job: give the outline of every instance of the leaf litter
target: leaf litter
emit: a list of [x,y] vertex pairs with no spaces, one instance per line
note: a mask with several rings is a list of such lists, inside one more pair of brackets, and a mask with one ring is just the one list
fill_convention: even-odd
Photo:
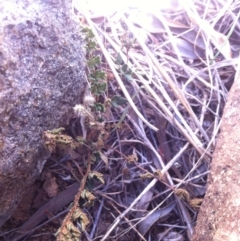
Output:
[[[97,62],[106,73],[107,88],[104,84],[93,90],[112,104],[106,108],[104,123],[111,129],[110,135],[104,145],[103,152],[99,153],[100,161],[93,165],[93,172],[102,173],[105,183],[93,184],[92,192],[96,198],[92,205],[86,206],[85,210],[91,221],[81,236],[81,240],[191,240],[200,204],[206,191],[207,177],[212,156],[215,147],[223,110],[234,76],[239,59],[239,27],[238,23],[240,8],[239,1],[170,1],[177,8],[164,9],[152,8],[150,13],[136,8],[124,9],[97,16],[92,14],[85,4],[76,2],[74,4],[74,14],[93,31],[97,41],[98,54],[88,62],[93,65]],[[83,175],[81,153],[69,151],[75,154],[75,158],[70,155],[60,163],[54,156],[44,167],[54,181],[54,187],[59,188],[60,183],[66,188],[81,180]],[[73,136],[78,136],[82,128],[76,118],[69,129]],[[68,208],[65,201],[58,205],[58,210],[53,214],[63,219],[62,207]],[[35,231],[45,226],[42,218],[31,230]],[[76,188],[68,192],[68,201],[73,200],[76,193]],[[58,196],[62,197],[63,188],[56,193],[55,188],[53,200],[59,200]],[[31,236],[28,240],[37,240],[29,229]],[[48,225],[52,221],[45,221]],[[26,225],[22,224],[26,231]]]

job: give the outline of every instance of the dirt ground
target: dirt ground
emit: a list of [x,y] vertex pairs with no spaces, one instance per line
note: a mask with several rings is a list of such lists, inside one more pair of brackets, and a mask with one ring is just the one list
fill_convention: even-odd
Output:
[[[20,204],[16,210],[13,215],[4,225],[1,232],[8,232],[13,230],[13,234],[15,229],[21,227],[39,208],[51,198],[49,194],[51,190],[47,193],[44,189],[44,185],[46,190],[51,189],[56,189],[56,182],[52,181],[48,181],[49,185],[47,187],[46,180],[38,179],[26,192]],[[25,240],[34,241],[32,240],[39,241],[44,241],[55,240],[54,234],[57,230],[60,224],[59,220],[52,223],[43,227],[38,230],[31,236],[26,238]],[[11,236],[7,235],[0,238],[0,240],[12,240]]]

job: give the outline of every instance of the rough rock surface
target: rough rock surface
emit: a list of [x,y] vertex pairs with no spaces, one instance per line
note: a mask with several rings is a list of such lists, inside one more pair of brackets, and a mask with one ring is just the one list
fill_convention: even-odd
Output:
[[71,117],[74,105],[80,101],[85,86],[84,75],[84,58],[83,43],[79,25],[72,15],[71,0],[29,0],[25,1],[3,0],[0,6],[0,205],[0,227],[9,218],[21,199],[25,188],[33,182],[41,171],[49,153],[44,147],[42,137],[43,131],[66,125]]
[[240,75],[238,75],[228,95],[227,101],[224,109],[220,131],[218,138],[211,165],[211,173],[208,178],[208,189],[199,213],[195,230],[193,241],[236,241],[240,240],[240,193],[239,189],[240,185],[240,158],[239,160],[240,152],[240,100],[239,96],[240,90]]

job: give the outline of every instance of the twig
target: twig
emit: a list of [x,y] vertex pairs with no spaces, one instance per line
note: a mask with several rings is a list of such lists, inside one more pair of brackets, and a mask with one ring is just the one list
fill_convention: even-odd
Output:
[[65,217],[61,226],[58,233],[57,240],[64,240],[63,234],[64,230],[63,230],[68,222],[70,221],[73,215],[73,214],[78,207],[80,205],[78,204],[82,191],[83,191],[86,184],[87,179],[89,174],[91,170],[91,155],[88,155],[87,165],[87,169],[85,174],[82,179],[80,185],[80,187],[76,195],[75,196],[74,200],[73,205],[69,211],[66,217]]

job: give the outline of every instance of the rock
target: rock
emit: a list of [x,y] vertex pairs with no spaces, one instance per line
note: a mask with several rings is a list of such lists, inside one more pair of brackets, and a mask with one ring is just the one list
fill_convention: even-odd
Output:
[[83,48],[83,38],[81,34],[79,24],[74,17],[70,0],[30,0],[26,1],[2,0],[0,8],[0,204],[0,227],[9,218],[20,201],[26,187],[32,184],[42,170],[44,163],[50,154],[44,147],[42,136],[45,130],[49,130],[67,125],[73,113],[73,105],[79,103],[85,87],[84,72],[85,54]]
[[240,74],[237,73],[233,84],[228,94],[227,101],[224,108],[221,124],[220,131],[211,164],[211,171],[208,177],[208,186],[206,194],[198,216],[193,238],[192,241],[235,241],[240,240],[240,191],[239,193],[240,181],[239,177],[240,173],[240,163],[239,159],[240,153],[240,110],[239,112],[240,102],[239,94],[240,92]]

